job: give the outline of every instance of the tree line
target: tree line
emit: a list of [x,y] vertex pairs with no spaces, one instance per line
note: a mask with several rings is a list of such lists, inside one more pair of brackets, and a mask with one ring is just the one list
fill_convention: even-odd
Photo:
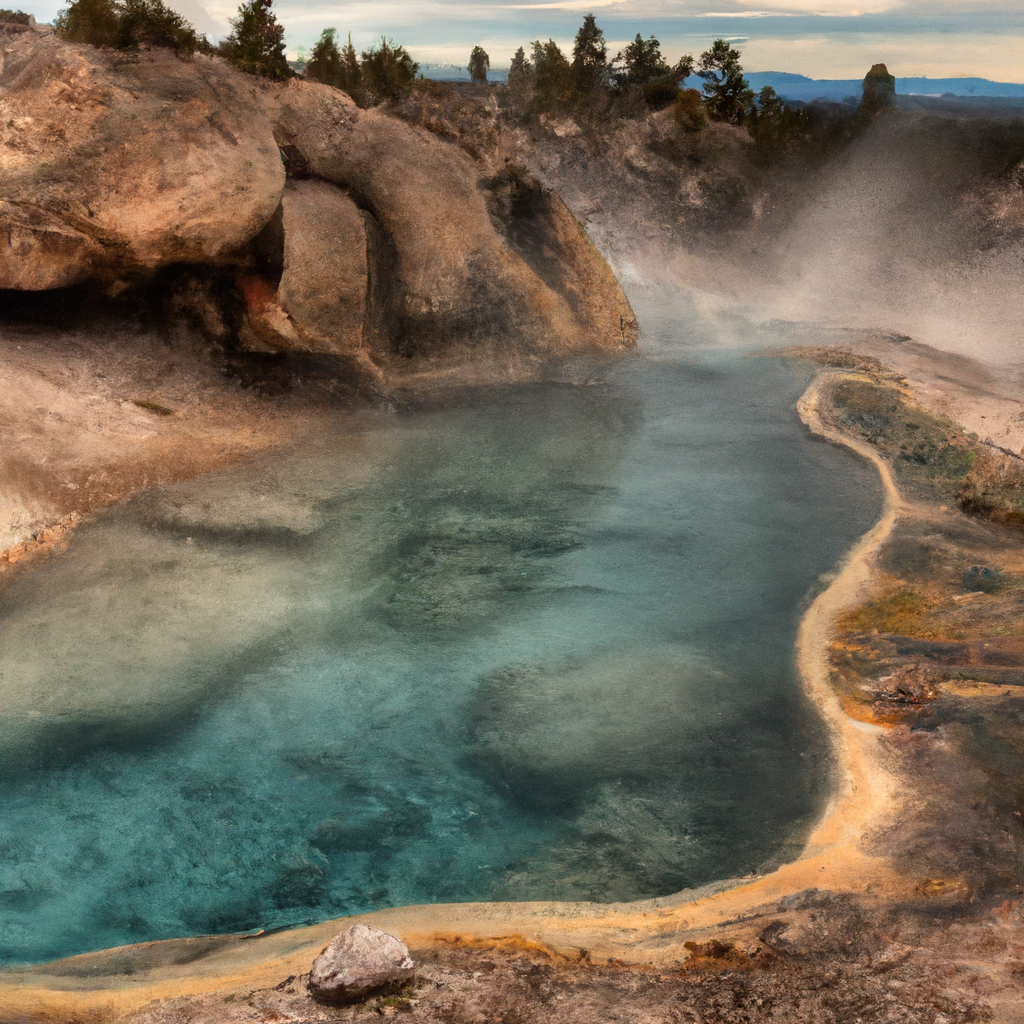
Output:
[[[566,113],[588,120],[640,109],[657,110],[670,106],[682,128],[697,131],[710,119],[745,126],[764,149],[781,149],[807,133],[810,123],[807,110],[791,108],[768,86],[755,97],[743,74],[739,50],[719,38],[697,58],[687,54],[671,65],[664,58],[658,38],[637,36],[623,49],[610,58],[605,37],[593,14],[587,14],[575,37],[570,58],[553,39],[532,41],[529,56],[523,46],[513,54],[504,91],[505,106],[513,116],[527,119],[549,113]],[[67,40],[126,49],[167,46],[186,58],[197,52],[218,54],[249,74],[271,79],[288,79],[295,74],[285,58],[284,31],[272,8],[273,0],[249,0],[240,4],[228,37],[215,46],[160,0],[75,0],[57,16],[56,31]],[[404,47],[383,36],[379,44],[357,54],[350,37],[339,47],[337,30],[329,27],[322,32],[303,69],[303,77],[345,90],[361,107],[397,101],[413,86],[420,68]],[[482,47],[474,46],[467,67],[472,82],[486,85],[491,59]],[[861,116],[873,115],[884,108],[866,94]],[[683,84],[694,73],[703,80],[701,90],[687,89]]]

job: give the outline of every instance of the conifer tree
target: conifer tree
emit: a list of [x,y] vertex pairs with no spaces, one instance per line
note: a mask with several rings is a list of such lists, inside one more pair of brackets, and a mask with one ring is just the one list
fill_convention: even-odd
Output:
[[394,41],[382,36],[380,46],[362,52],[360,66],[363,86],[372,102],[396,101],[409,89],[416,77],[418,70],[418,63],[414,62],[404,46],[395,46]]
[[507,82],[511,89],[521,89],[528,88],[532,81],[533,68],[523,49],[520,45],[511,61]]
[[556,43],[551,38],[544,44],[537,40],[532,43],[534,75],[534,102],[537,107],[544,109],[569,106],[574,98],[574,84],[571,65]]
[[703,89],[709,116],[736,124],[742,123],[746,112],[753,100],[753,94],[746,82],[739,62],[740,52],[728,45],[726,41],[719,39],[713,43],[712,47],[701,55],[697,73],[705,82]]
[[478,84],[485,84],[487,80],[487,75],[490,65],[489,55],[479,46],[475,46],[471,52],[467,70],[469,71],[471,81]]
[[336,40],[337,32],[335,28],[325,28],[313,48],[305,69],[305,78],[338,87],[341,75],[342,56],[338,48]]
[[575,38],[573,53],[572,70],[576,88],[582,94],[590,94],[604,87],[607,74],[607,48],[603,31],[597,26],[594,14],[587,14]]
[[232,63],[247,73],[265,78],[282,79],[291,77],[291,71],[286,61],[283,41],[284,29],[278,22],[272,8],[272,0],[250,0],[238,8],[238,15],[231,20],[232,30],[230,35],[221,45],[221,53]]
[[342,49],[338,87],[349,94],[360,106],[364,105],[364,99],[363,76],[358,57],[352,42],[351,35],[349,32],[346,45]]

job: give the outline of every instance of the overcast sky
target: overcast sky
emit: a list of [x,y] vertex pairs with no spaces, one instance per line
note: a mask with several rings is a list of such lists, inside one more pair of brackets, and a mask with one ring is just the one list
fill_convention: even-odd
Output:
[[[311,46],[325,26],[336,27],[343,38],[350,31],[357,48],[366,48],[384,33],[403,45],[420,61],[466,63],[472,45],[484,45],[494,67],[506,67],[515,47],[551,37],[568,50],[585,12],[594,12],[613,54],[638,33],[657,37],[670,61],[685,52],[699,53],[718,37],[729,38],[741,50],[743,67],[751,71],[789,71],[817,78],[861,78],[873,62],[884,62],[896,76],[962,77],[977,76],[1005,82],[1024,82],[1024,0],[748,0],[537,0],[533,2],[501,2],[494,0],[372,0],[274,0],[279,20],[285,25],[288,51]],[[215,40],[225,35],[239,0],[165,0]],[[21,6],[41,20],[51,20],[65,0],[22,0]]]

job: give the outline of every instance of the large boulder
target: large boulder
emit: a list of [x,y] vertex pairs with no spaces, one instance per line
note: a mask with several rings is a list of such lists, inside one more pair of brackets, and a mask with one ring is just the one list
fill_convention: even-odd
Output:
[[279,205],[286,175],[269,121],[258,101],[258,83],[235,73],[215,59],[199,56],[187,62],[159,49],[133,61],[115,51],[64,43],[53,35],[30,32],[0,37],[0,287],[27,290],[49,289],[172,263],[230,261],[268,222]]
[[373,993],[399,987],[413,979],[414,964],[404,943],[395,937],[376,928],[363,924],[356,924],[334,938],[321,954],[314,960],[308,982],[311,994],[320,1001],[333,1004],[343,1004],[357,1001]]
[[283,268],[277,298],[295,325],[301,347],[312,352],[349,353],[363,348],[367,303],[368,278],[366,229],[360,210],[345,192],[325,181],[288,181],[282,201],[283,225]]

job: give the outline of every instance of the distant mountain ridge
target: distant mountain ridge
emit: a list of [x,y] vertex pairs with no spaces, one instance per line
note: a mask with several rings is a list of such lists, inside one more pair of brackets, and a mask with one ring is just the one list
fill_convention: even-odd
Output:
[[[817,80],[796,74],[780,72],[754,72],[745,76],[755,93],[765,86],[771,86],[785,99],[807,102],[820,98],[836,101],[841,101],[850,96],[860,99],[862,80]],[[964,97],[1001,97],[1024,98],[1024,83],[1000,83],[977,77],[932,79],[925,77],[897,77],[896,82],[897,95],[938,96],[949,94]],[[703,83],[696,75],[687,80],[687,86],[698,87]]]
[[[848,97],[861,98],[862,79],[838,80],[816,80],[799,74],[780,72],[752,72],[745,75],[750,87],[757,93],[765,86],[771,86],[783,99],[804,102],[820,99],[841,102]],[[961,97],[1024,98],[1024,83],[1001,83],[978,77],[950,78],[905,77],[897,79],[897,95],[941,96],[951,94]],[[435,80],[468,81],[470,75],[465,67],[452,63],[420,62],[420,73]],[[506,81],[508,68],[491,68],[488,75],[489,81],[495,83]],[[695,74],[686,80],[686,86],[699,89],[704,82]]]

